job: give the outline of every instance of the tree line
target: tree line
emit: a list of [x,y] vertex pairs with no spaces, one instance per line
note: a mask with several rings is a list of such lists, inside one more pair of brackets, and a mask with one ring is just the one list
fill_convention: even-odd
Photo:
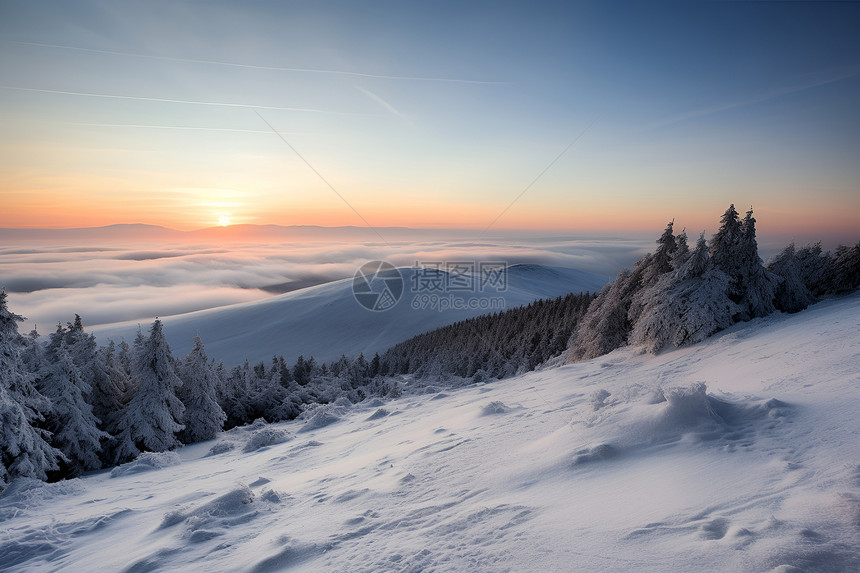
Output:
[[732,204],[722,216],[719,229],[707,243],[703,232],[692,249],[688,246],[686,233],[674,234],[672,221],[657,241],[656,252],[646,254],[634,264],[632,270],[623,269],[612,283],[605,286],[591,304],[570,339],[567,357],[572,361],[594,358],[627,344],[639,346],[655,353],[666,347],[693,344],[735,323],[769,315],[777,311],[792,313],[802,310],[822,296],[847,292],[860,287],[860,242],[851,247],[840,246],[833,253],[823,252],[819,242],[799,249],[790,243],[766,265],[759,256],[752,208],[741,218]]

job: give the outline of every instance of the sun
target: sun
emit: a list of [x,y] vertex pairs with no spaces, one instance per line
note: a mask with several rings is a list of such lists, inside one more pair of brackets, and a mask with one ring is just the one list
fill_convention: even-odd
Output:
[[223,215],[219,216],[218,221],[219,226],[229,226],[231,222],[230,217],[226,215]]

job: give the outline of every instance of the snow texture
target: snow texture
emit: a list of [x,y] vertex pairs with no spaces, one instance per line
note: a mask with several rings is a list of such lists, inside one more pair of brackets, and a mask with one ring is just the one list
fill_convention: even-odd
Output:
[[[298,433],[321,412],[332,413],[337,404],[310,413],[308,419],[270,425],[262,423],[217,434],[217,440],[186,446],[165,454],[145,454],[136,460],[181,460],[142,473],[101,471],[52,485],[20,477],[0,497],[0,570],[21,571],[409,571],[672,571],[839,572],[860,570],[860,337],[860,294],[822,302],[795,314],[781,314],[737,324],[697,345],[648,356],[628,347],[599,358],[495,382],[429,394],[412,392],[406,378],[402,397],[382,403],[376,398],[337,413],[338,421]],[[244,454],[243,446],[265,429],[287,432],[296,438]],[[509,406],[498,414],[497,402]]]

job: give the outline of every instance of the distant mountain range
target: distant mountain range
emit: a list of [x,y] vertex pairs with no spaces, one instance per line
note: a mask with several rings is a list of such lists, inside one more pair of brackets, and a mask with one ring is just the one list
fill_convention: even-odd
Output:
[[[500,293],[490,289],[483,292],[464,291],[431,293],[411,290],[419,269],[400,268],[404,283],[403,295],[395,306],[386,311],[374,312],[362,307],[353,296],[353,279],[345,279],[305,288],[263,300],[162,318],[165,332],[176,356],[182,356],[191,349],[193,336],[199,331],[210,357],[222,360],[230,367],[248,358],[252,363],[271,360],[273,355],[283,355],[289,363],[300,355],[326,361],[337,359],[341,354],[370,356],[412,336],[474,316],[527,304],[533,300],[560,296],[572,292],[597,291],[609,281],[608,277],[573,269],[530,264],[520,264],[507,267],[506,289]],[[133,341],[138,328],[137,322],[91,327],[101,343],[109,339]],[[439,298],[473,301],[470,308],[438,310]],[[491,300],[502,301],[502,308],[492,307]],[[437,303],[421,297],[435,295]],[[142,322],[141,327],[147,329],[150,324]]]
[[[51,229],[35,228],[0,228],[0,242],[66,242],[70,241],[87,242],[94,241],[129,242],[152,241],[162,242],[225,241],[259,241],[340,240],[349,241],[356,240],[378,242],[432,238],[439,239],[454,236],[463,239],[472,238],[476,240],[500,236],[541,237],[548,233],[544,230],[497,230],[485,231],[474,229],[422,229],[403,227],[377,227],[335,226],[293,225],[289,226],[273,225],[238,224],[183,231],[155,225],[141,224],[116,224],[98,227]],[[554,235],[569,238],[577,238],[575,233],[561,232]]]

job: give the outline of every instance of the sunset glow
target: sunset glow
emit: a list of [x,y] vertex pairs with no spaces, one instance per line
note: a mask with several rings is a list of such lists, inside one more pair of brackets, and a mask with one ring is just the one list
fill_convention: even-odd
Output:
[[0,20],[0,123],[0,227],[77,227],[142,222],[184,230],[241,224],[590,230],[659,230],[670,216],[697,230],[713,228],[713,220],[730,203],[753,205],[765,229],[785,235],[852,236],[860,218],[860,111],[860,42],[851,24],[860,9],[852,4],[718,3],[670,6],[633,4],[621,11],[588,4],[566,3],[535,11],[526,5],[492,5],[496,15],[489,24],[484,7],[445,3],[372,12],[352,3],[299,9],[278,5],[207,3],[190,12],[173,3],[122,7],[96,1],[76,6],[9,4]]

